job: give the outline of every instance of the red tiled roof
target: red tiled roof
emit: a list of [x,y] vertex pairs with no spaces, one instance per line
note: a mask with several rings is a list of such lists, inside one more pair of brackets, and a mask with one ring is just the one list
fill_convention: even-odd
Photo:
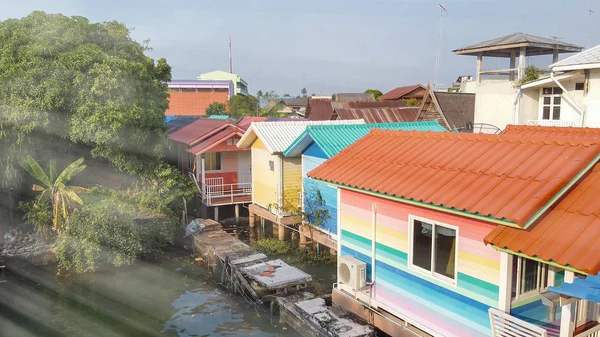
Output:
[[229,120],[224,120],[214,119],[202,118],[174,132],[169,135],[169,139],[173,141],[190,145],[201,138],[220,127],[226,124],[234,124]]
[[545,127],[535,126],[513,125],[508,125],[502,132],[502,134],[524,136],[533,136],[545,138],[553,138],[557,136],[563,136],[573,138],[579,138],[598,139],[600,136],[600,128],[568,127]]
[[[196,155],[205,152],[214,146],[235,135],[239,135],[241,137],[245,131],[237,127],[232,126],[224,129],[214,134],[202,141],[196,144],[186,151],[190,153]],[[242,151],[245,149],[236,149]]]
[[369,108],[355,109],[347,108],[335,109],[334,115],[337,115],[337,120],[343,120],[364,119],[365,123],[369,124],[376,123],[408,122],[414,122],[419,112],[419,107],[404,107],[402,108]]
[[206,113],[206,109],[211,103],[216,102],[227,104],[228,102],[228,91],[226,90],[219,91],[218,89],[214,91],[182,92],[171,91],[169,99],[169,107],[165,113],[168,116],[204,116]]
[[600,204],[597,199],[600,194],[600,164],[596,164],[590,173],[586,176],[557,204],[539,221],[525,230],[503,226],[498,226],[484,238],[485,243],[547,261],[570,267],[594,275],[600,273],[600,246],[597,241],[600,236]]
[[[418,84],[415,85],[400,87],[394,89],[380,96],[380,100],[395,100],[403,98],[406,96],[406,98],[423,98],[425,93],[426,88],[422,85]],[[417,89],[421,89],[422,93],[418,95],[407,95]]]
[[539,138],[503,135],[394,131],[376,129],[309,173],[310,177],[321,180],[449,209],[508,221],[522,226],[593,160],[600,152],[600,141],[580,139],[567,139],[544,141]]

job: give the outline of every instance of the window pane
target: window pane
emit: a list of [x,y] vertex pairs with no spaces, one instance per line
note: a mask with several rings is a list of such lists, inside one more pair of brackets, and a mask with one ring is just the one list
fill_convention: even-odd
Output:
[[554,97],[554,105],[560,105],[561,103],[561,96],[558,96]]
[[221,170],[221,161],[222,163],[221,156],[221,152],[217,152],[215,156],[215,164],[216,170]]
[[513,260],[512,263],[512,274],[511,281],[512,279],[511,292],[511,298],[515,298],[516,296],[517,287],[518,267],[518,257],[512,255],[508,257]]
[[562,94],[562,89],[561,89],[557,87],[556,87],[554,88],[553,89],[553,94],[558,95],[558,94]]
[[560,107],[554,107],[553,110],[553,118],[551,119],[555,120],[559,120],[560,118]]
[[552,93],[552,88],[543,88],[543,95],[551,95]]
[[456,230],[440,226],[435,226],[435,272],[450,278],[454,279],[455,271]]
[[543,110],[543,119],[547,120],[550,119],[550,108],[548,107],[544,107]]
[[213,152],[211,153],[206,153],[204,154],[205,158],[205,171],[212,171],[217,170],[216,165],[216,154],[218,154]]
[[538,275],[537,270],[538,266],[538,262],[528,259],[523,259],[522,266],[522,274],[521,289],[521,293],[525,293],[537,289],[537,277]]
[[414,221],[413,240],[413,264],[427,270],[431,270],[431,259],[432,237],[432,226],[433,225],[416,220]]
[[543,97],[543,104],[545,105],[549,105],[551,102],[551,97]]

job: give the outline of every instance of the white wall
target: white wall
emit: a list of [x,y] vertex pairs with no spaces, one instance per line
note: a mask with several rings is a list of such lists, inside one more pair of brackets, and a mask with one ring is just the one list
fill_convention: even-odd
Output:
[[474,123],[484,123],[491,124],[503,130],[508,124],[512,124],[513,118],[513,105],[517,91],[513,86],[513,82],[506,80],[484,80],[477,85],[475,103],[475,112]]
[[586,126],[593,127],[600,127],[600,69],[594,69],[590,71],[589,85],[588,88],[588,93],[585,99],[585,104],[587,107],[586,113],[587,115],[586,122]]
[[529,120],[537,120],[539,112],[539,106],[540,92],[541,88],[531,88],[523,89],[521,98],[519,104],[519,116],[518,125],[526,125]]

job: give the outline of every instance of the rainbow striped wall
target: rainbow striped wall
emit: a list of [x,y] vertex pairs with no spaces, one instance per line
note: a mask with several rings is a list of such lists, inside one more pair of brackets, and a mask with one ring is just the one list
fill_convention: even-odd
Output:
[[323,221],[320,228],[325,232],[329,232],[332,236],[337,237],[337,189],[321,182],[319,182],[307,177],[307,173],[314,169],[328,159],[328,157],[314,141],[312,144],[305,149],[302,155],[302,179],[305,208],[312,198],[314,201],[314,194],[317,190],[321,193],[325,206],[328,211],[328,218]]
[[[376,276],[374,297],[380,307],[403,318],[416,325],[426,327],[439,336],[491,336],[488,311],[489,307],[498,307],[500,271],[500,253],[492,248],[484,245],[483,237],[493,229],[494,225],[454,215],[405,204],[353,191],[342,189],[340,203],[341,255],[351,255],[367,263],[368,275],[371,275],[371,254],[372,206],[376,205],[377,240],[376,247]],[[453,285],[414,270],[408,267],[408,215],[417,216],[455,226],[459,228],[459,236],[457,242],[458,255],[457,268],[457,283]]]

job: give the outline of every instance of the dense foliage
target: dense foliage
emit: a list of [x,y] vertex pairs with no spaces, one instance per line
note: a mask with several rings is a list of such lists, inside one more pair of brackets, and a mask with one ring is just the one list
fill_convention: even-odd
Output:
[[230,116],[238,117],[239,116],[255,116],[259,115],[259,103],[257,98],[250,95],[246,96],[236,95],[229,99],[228,106]]
[[0,23],[0,151],[5,155],[0,160],[3,185],[7,185],[19,177],[16,162],[23,152],[35,155],[34,151],[49,141],[57,139],[89,146],[93,156],[106,159],[118,169],[130,173],[147,174],[148,161],[161,156],[165,142],[164,111],[168,105],[166,87],[166,81],[170,80],[170,67],[163,58],[156,63],[144,54],[148,47],[131,40],[128,27],[116,22],[90,23],[84,18],[34,12],[23,19],[10,19]]
[[374,100],[379,100],[380,96],[384,95],[383,94],[380,90],[376,89],[367,89],[365,92],[365,93],[370,94],[376,99]]
[[214,115],[223,115],[227,113],[227,106],[223,103],[217,102],[213,102],[207,107],[205,112],[207,116]]

